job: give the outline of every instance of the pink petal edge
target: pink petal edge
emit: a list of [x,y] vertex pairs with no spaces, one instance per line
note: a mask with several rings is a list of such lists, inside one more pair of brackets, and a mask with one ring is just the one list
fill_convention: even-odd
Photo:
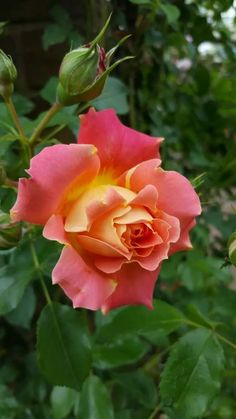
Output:
[[49,217],[54,213],[62,198],[64,193],[75,180],[83,176],[83,181],[90,182],[97,175],[100,165],[99,159],[96,153],[96,148],[92,145],[85,145],[71,144],[67,145],[61,144],[56,145],[44,148],[41,152],[31,159],[31,165],[28,172],[31,177],[30,179],[22,178],[19,181],[17,201],[11,210],[11,216],[14,221],[26,221],[37,224],[45,224]]
[[93,310],[97,310],[105,303],[107,299],[114,291],[116,287],[116,282],[107,275],[103,275],[85,263],[79,253],[70,246],[65,246],[57,263],[52,272],[53,284],[58,284],[63,290],[68,297],[72,300],[74,308],[81,307]]
[[94,108],[91,108],[87,114],[81,116],[81,124],[78,139],[78,144],[93,144],[97,147],[99,156],[101,161],[101,167],[106,170],[112,172],[115,176],[119,176],[126,170],[131,168],[144,160],[148,160],[152,158],[159,158],[159,147],[163,139],[154,137],[141,133],[122,124],[116,115],[114,109],[108,109],[96,112]]

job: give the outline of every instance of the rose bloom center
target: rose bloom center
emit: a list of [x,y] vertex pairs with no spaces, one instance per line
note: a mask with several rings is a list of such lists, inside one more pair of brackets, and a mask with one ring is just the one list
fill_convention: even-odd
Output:
[[83,249],[96,255],[111,257],[124,258],[128,260],[148,257],[152,252],[155,247],[168,241],[169,235],[170,225],[160,217],[160,211],[153,212],[144,205],[139,205],[137,201],[137,194],[126,188],[113,185],[100,185],[102,186],[91,187],[80,196],[73,204],[66,217],[65,226],[66,233],[74,233],[73,245],[80,250]]

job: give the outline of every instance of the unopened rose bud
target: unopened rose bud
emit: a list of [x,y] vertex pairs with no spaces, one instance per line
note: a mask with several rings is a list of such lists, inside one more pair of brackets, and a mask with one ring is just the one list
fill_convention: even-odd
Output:
[[69,106],[81,102],[85,102],[94,99],[101,94],[106,80],[110,72],[121,62],[132,57],[126,57],[114,63],[110,66],[110,60],[116,50],[128,37],[124,37],[114,48],[106,53],[104,49],[98,45],[108,26],[111,17],[109,17],[103,28],[94,40],[88,44],[73,50],[66,54],[61,64],[59,75],[59,83],[57,89],[57,100],[64,106]]
[[228,246],[227,244],[228,249],[228,253],[230,261],[235,267],[236,265],[236,230],[230,237],[228,241]]
[[13,63],[12,59],[8,56],[1,50],[0,51],[0,94],[5,98],[7,98],[12,95],[14,88],[14,84],[13,84],[17,76],[17,71]]
[[8,250],[17,245],[21,237],[21,226],[19,223],[15,223],[10,220],[10,216],[4,212],[0,211],[0,250]]
[[60,68],[59,79],[61,84],[66,92],[71,95],[74,95],[84,90],[93,83],[96,77],[99,61],[99,47],[94,48],[84,47],[79,48],[71,51],[65,56],[63,60]]

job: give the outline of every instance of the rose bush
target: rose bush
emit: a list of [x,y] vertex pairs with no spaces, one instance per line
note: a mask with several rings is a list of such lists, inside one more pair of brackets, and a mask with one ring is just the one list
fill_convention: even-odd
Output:
[[23,178],[19,180],[18,197],[11,214],[14,221],[22,220],[43,225],[43,234],[45,238],[65,244],[61,256],[52,273],[53,281],[61,286],[66,294],[73,302],[73,307],[83,307],[95,310],[101,308],[105,312],[115,307],[127,304],[144,304],[151,309],[153,289],[163,260],[168,258],[173,252],[191,248],[189,232],[195,224],[195,218],[201,211],[199,199],[189,181],[178,172],[162,170],[159,149],[162,139],[149,136],[138,132],[123,125],[112,110],[99,111],[91,110],[81,117],[81,125],[77,144],[64,145],[60,144],[45,148],[31,160],[31,166],[28,172],[30,179]]

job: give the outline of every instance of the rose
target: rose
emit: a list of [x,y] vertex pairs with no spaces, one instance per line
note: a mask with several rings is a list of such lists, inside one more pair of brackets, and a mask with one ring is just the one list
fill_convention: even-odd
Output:
[[65,245],[60,258],[53,271],[53,283],[58,283],[73,302],[73,307],[83,307],[95,310],[101,308],[105,312],[112,308],[127,304],[144,304],[151,309],[153,289],[163,260],[176,251],[191,248],[189,232],[195,224],[195,217],[200,214],[201,209],[198,197],[189,181],[179,173],[172,171],[164,171],[160,166],[159,146],[162,140],[138,132],[123,125],[112,110],[98,112],[91,108],[87,115],[81,117],[81,126],[77,144],[57,145],[45,148],[32,159],[29,172],[30,179],[20,179],[18,197],[12,211],[14,221],[24,220],[33,223],[44,225],[43,236],[51,240],[56,240]]

